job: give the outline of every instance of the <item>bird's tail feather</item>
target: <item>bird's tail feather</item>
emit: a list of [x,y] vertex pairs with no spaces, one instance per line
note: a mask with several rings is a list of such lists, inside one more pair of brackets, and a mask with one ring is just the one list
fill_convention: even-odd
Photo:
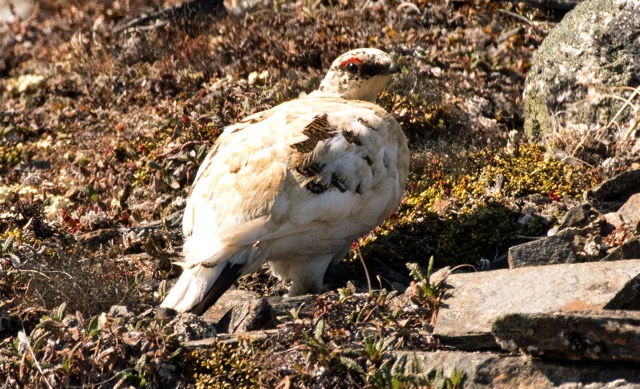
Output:
[[197,315],[201,315],[207,311],[222,295],[243,273],[244,266],[227,262],[221,272],[219,276],[205,295],[202,300],[193,306],[190,310],[190,312]]
[[236,252],[223,262],[210,266],[203,264],[198,264],[189,268],[185,268],[178,281],[171,290],[162,303],[160,307],[171,308],[179,312],[183,312],[190,311],[195,314],[201,315],[218,300],[218,298],[243,274],[249,255],[249,250],[244,249]]

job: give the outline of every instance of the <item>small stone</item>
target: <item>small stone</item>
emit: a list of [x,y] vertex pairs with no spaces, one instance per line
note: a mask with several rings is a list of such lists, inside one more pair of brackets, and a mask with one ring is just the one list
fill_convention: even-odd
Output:
[[576,234],[573,238],[573,242],[572,243],[574,247],[584,247],[587,242],[587,238],[583,236],[577,235]]
[[578,206],[571,208],[565,215],[561,221],[559,229],[561,230],[568,227],[584,227],[590,222],[590,218],[591,204],[583,204]]
[[567,241],[575,240],[576,237],[580,237],[585,238],[582,236],[584,233],[583,229],[582,229],[575,227],[568,227],[561,230],[557,230],[555,234],[552,236],[555,236],[564,240]]
[[256,71],[252,71],[248,76],[248,84],[251,85],[255,84],[257,79],[258,79],[258,72]]
[[605,213],[604,217],[606,221],[607,225],[606,224],[605,229],[614,230],[618,230],[624,227],[624,221],[618,212],[610,212],[606,214]]
[[256,71],[252,72],[248,75],[248,84],[251,85],[265,85],[267,80],[269,76],[269,70],[265,70],[260,73]]
[[[214,305],[202,315],[202,319],[212,322],[219,322],[230,310],[239,305],[255,300],[259,299],[259,295],[253,292],[244,290],[233,289],[226,291]],[[224,332],[219,328],[218,327],[219,332]]]
[[600,256],[603,252],[602,237],[598,235],[594,235],[596,236],[591,236],[585,240],[582,251],[588,256],[592,258],[596,258]]
[[156,320],[159,321],[163,321],[170,320],[175,317],[178,313],[177,311],[171,308],[159,307],[156,310]]
[[120,305],[115,305],[111,307],[110,306],[109,315],[109,316],[114,317],[124,317],[129,316],[128,308],[126,306]]
[[216,330],[214,325],[191,313],[178,313],[170,322],[166,324],[166,327],[173,328],[173,332],[177,337],[180,342],[184,342],[209,338],[216,336]]
[[272,311],[271,306],[265,298],[259,298],[261,299],[246,302],[233,308],[227,315],[230,315],[228,328],[227,332],[233,334],[242,333],[274,327]]
[[7,92],[22,93],[28,90],[34,89],[40,86],[45,79],[43,76],[37,75],[28,74],[26,75],[22,75],[17,78],[13,78],[9,79],[6,83],[6,88]]
[[103,312],[98,316],[97,326],[100,330],[104,330],[110,327],[111,322],[105,312]]
[[632,195],[622,207],[618,210],[618,214],[625,224],[629,227],[634,231],[640,232],[640,193]]
[[571,263],[576,262],[576,257],[571,242],[563,239],[557,236],[549,236],[551,237],[542,238],[535,241],[511,247],[508,252],[508,258],[509,268],[513,269],[521,267],[532,266],[538,266],[562,263]]

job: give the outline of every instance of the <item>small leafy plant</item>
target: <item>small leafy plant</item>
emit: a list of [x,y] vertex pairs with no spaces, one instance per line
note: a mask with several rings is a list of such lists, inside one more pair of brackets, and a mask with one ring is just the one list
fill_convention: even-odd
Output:
[[426,271],[416,263],[407,263],[407,268],[409,269],[410,275],[414,279],[413,287],[417,294],[416,295],[417,300],[425,304],[429,307],[436,311],[439,307],[443,291],[442,281],[434,283],[430,280],[433,273],[434,261],[434,257],[432,256],[429,261]]

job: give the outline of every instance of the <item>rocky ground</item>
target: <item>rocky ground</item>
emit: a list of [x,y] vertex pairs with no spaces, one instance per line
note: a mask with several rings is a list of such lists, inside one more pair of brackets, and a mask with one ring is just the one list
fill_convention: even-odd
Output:
[[[545,11],[514,3],[469,1],[365,2],[360,0],[225,3],[227,13],[218,8],[183,18],[173,12],[168,20],[131,22],[139,14],[172,5],[158,1],[45,2],[35,4],[26,20],[0,24],[0,381],[7,387],[396,387],[512,386],[521,371],[531,372],[529,385],[552,386],[579,382],[637,384],[636,360],[625,347],[595,353],[588,347],[559,350],[544,346],[564,341],[529,339],[507,325],[566,326],[566,320],[580,324],[585,345],[630,344],[639,319],[627,311],[638,308],[634,261],[597,262],[602,267],[587,273],[622,274],[616,281],[586,279],[573,290],[553,289],[554,274],[578,277],[583,262],[639,258],[636,171],[636,157],[613,148],[598,160],[581,161],[579,154],[566,158],[523,137],[524,118],[522,96],[533,53],[566,11]],[[155,309],[180,270],[170,263],[181,256],[180,210],[199,164],[225,124],[315,89],[332,59],[347,50],[372,45],[392,53],[404,71],[378,99],[403,125],[412,149],[412,171],[405,201],[389,221],[358,241],[347,258],[330,270],[325,280],[335,288],[327,294],[291,300],[281,298],[287,288],[265,269],[245,278],[205,316],[173,315]],[[505,287],[486,298],[495,305],[476,305],[475,318],[491,317],[466,334],[455,327],[468,322],[454,292],[484,282]],[[528,299],[542,302],[523,313],[509,309],[523,302],[508,299],[529,286],[535,266],[551,263],[550,273]],[[589,332],[600,319],[631,330],[625,336]],[[567,318],[559,314],[558,295],[574,309],[598,311]],[[453,267],[456,272],[508,268],[521,269],[448,275]],[[619,372],[608,376],[583,371],[611,371],[612,360]],[[576,364],[557,364],[557,360],[583,361]],[[602,314],[605,308],[625,311]]]

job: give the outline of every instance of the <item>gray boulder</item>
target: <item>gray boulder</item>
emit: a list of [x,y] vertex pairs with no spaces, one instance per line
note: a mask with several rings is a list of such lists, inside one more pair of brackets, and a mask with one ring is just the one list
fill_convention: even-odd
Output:
[[524,97],[525,119],[525,132],[531,139],[544,141],[549,145],[584,158],[591,156],[598,158],[611,151],[612,146],[623,139],[630,140],[629,123],[634,119],[633,107],[627,106],[623,108],[623,99],[629,98],[640,83],[640,3],[636,0],[587,0],[578,5],[551,31],[535,55],[525,85]]

